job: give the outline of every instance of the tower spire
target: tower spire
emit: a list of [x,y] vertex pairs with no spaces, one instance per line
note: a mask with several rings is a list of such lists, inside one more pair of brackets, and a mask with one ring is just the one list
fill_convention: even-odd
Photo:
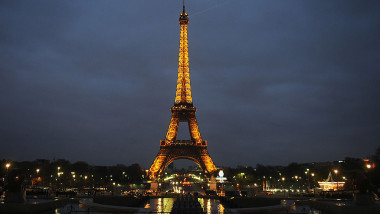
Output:
[[185,14],[185,0],[183,0],[183,14]]
[[189,22],[188,14],[185,11],[184,0],[183,1],[183,11],[180,15],[179,19],[180,29],[180,41],[179,54],[178,71],[177,86],[175,100],[175,105],[180,105],[184,104],[188,105],[192,105],[192,99],[190,81],[189,67],[188,46],[187,26]]

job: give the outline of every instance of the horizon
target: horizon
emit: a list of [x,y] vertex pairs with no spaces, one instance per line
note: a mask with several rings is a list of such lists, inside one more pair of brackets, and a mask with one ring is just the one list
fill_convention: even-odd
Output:
[[[354,157],[346,156],[345,158],[337,160],[316,161],[308,162],[298,162],[292,161],[286,164],[272,164],[258,163],[250,165],[249,164],[237,165],[233,166],[229,165],[224,165],[222,166],[216,165],[217,168],[229,167],[231,168],[246,167],[250,167],[254,168],[258,165],[269,166],[278,167],[287,166],[290,164],[294,163],[302,165],[302,164],[321,163],[331,163],[335,162],[344,161],[346,157],[347,158],[361,159],[362,160],[367,159],[371,159],[371,156],[375,154],[375,150],[374,153],[369,155],[365,157]],[[105,166],[107,167],[119,165],[119,164],[127,166],[134,164],[138,164],[139,165],[144,169],[149,169],[150,165],[148,166],[144,166],[141,164],[137,162],[123,163],[117,163],[105,165],[99,164],[94,164],[90,162],[83,160],[77,160],[73,161],[68,159],[62,158],[57,158],[53,157],[52,159],[42,158],[37,158],[33,160],[15,160],[0,158],[1,161],[20,162],[33,162],[39,160],[47,160],[51,163],[55,161],[61,160],[65,160],[70,162],[70,164],[72,164],[78,162],[84,162],[90,165],[91,166]],[[199,166],[193,162],[189,160],[185,159],[181,159],[173,162],[176,168],[178,164],[180,168],[187,168],[193,166]]]

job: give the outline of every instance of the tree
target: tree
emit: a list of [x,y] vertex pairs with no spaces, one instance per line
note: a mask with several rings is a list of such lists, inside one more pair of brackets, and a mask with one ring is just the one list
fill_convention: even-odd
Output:
[[342,165],[342,169],[348,180],[347,180],[344,188],[348,190],[355,190],[361,182],[363,180],[364,168],[364,163],[362,159],[347,157],[346,156],[345,160]]
[[378,147],[375,153],[372,157],[372,161],[373,161],[375,167],[374,168],[369,170],[369,176],[372,183],[376,188],[374,189],[379,189],[380,187],[380,147]]
[[126,172],[128,176],[129,180],[129,182],[136,183],[141,182],[143,178],[144,173],[145,174],[143,169],[141,168],[139,164],[135,163],[130,166],[128,166]]

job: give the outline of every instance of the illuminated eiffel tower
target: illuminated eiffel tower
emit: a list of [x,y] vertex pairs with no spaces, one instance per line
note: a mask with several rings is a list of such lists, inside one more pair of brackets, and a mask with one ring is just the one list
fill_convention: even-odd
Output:
[[[189,20],[188,16],[185,12],[185,6],[183,6],[183,11],[180,15],[179,19],[180,29],[180,39],[179,56],[178,73],[176,93],[174,106],[171,109],[172,116],[168,130],[165,139],[160,141],[160,150],[149,170],[149,176],[151,179],[155,179],[161,176],[167,166],[174,161],[178,159],[188,159],[193,161],[200,166],[203,171],[206,175],[210,175],[216,171],[216,168],[207,150],[207,141],[202,140],[197,123],[195,115],[196,109],[193,105],[191,92],[189,68],[188,46],[187,27]],[[178,140],[177,137],[179,122],[187,122],[189,127],[190,136],[190,140]]]

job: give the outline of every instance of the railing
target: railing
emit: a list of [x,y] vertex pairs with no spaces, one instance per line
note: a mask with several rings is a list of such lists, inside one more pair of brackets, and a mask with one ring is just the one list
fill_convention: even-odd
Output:
[[177,140],[175,141],[171,144],[186,145],[192,145],[195,143],[193,141],[189,140]]
[[[176,140],[172,142],[171,141],[171,145],[194,145],[197,143],[191,140]],[[165,142],[166,144],[165,140],[161,140],[160,143],[161,146],[165,146]],[[207,141],[201,141],[203,142],[199,145],[206,146],[207,146]]]

